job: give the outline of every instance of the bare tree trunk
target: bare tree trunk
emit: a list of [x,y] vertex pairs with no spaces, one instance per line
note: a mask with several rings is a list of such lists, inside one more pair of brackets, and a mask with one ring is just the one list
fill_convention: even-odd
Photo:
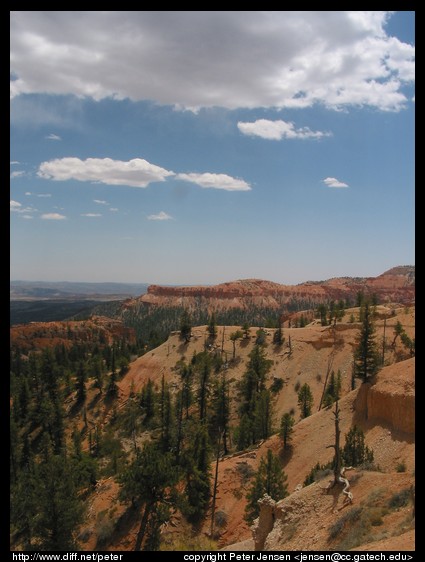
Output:
[[140,551],[145,534],[148,521],[153,505],[153,503],[145,505],[143,516],[141,521],[135,544],[134,551]]
[[210,533],[211,537],[213,536],[215,519],[216,494],[217,492],[218,478],[219,456],[220,452],[221,434],[221,430],[218,435],[217,446],[216,456],[215,477],[213,491],[212,503],[211,514],[211,528]]
[[325,393],[326,389],[327,382],[332,368],[334,357],[334,350],[333,350],[329,357],[328,362],[327,371],[325,380],[323,390],[320,401],[318,411],[320,411]]

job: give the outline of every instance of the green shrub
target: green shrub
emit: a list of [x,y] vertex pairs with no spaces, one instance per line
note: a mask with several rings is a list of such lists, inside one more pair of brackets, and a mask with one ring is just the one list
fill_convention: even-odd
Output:
[[411,492],[409,488],[405,488],[399,492],[397,492],[391,496],[389,500],[388,505],[391,509],[398,509],[407,505],[408,503],[410,498]]
[[406,472],[406,463],[403,461],[402,461],[398,463],[396,467],[396,472],[401,473]]
[[334,523],[333,523],[329,529],[329,540],[333,540],[340,535],[343,530],[348,525],[354,522],[359,520],[363,510],[363,508],[359,507],[354,507],[343,515]]

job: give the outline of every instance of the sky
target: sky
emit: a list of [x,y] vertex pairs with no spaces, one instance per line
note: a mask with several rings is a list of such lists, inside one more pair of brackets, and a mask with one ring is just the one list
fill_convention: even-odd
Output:
[[274,11],[91,12],[13,11],[10,20],[10,208],[11,280],[141,282],[163,284],[210,284],[256,277],[286,284],[344,276],[377,276],[393,266],[414,264],[414,163],[415,63],[414,12]]

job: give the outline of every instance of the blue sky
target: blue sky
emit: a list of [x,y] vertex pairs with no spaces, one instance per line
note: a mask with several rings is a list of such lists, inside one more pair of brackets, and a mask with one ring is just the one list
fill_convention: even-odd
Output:
[[62,281],[111,281],[174,284],[210,284],[244,278],[261,278],[289,284],[346,275],[375,276],[395,265],[414,264],[414,12],[28,12],[11,12],[11,279]]

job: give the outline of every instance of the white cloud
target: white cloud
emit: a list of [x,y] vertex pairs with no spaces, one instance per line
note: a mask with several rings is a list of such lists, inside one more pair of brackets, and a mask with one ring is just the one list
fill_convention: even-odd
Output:
[[10,174],[10,179],[12,179],[23,176],[26,173],[23,171],[15,171]]
[[22,204],[16,201],[12,200],[10,200],[10,211],[15,211],[23,206],[22,205]]
[[117,212],[120,210],[117,208],[112,208],[112,206],[109,210],[112,212]]
[[14,200],[10,200],[10,210],[11,212],[15,212],[21,214],[26,213],[26,214],[35,212],[38,210],[32,207],[23,207],[21,203]]
[[102,200],[95,199],[92,201],[98,204],[105,205],[109,205],[111,204],[104,200]]
[[44,137],[47,138],[45,139],[58,141],[62,140],[61,137],[55,134],[52,133]]
[[326,136],[330,136],[330,132],[312,131],[307,127],[296,129],[292,122],[286,122],[282,120],[273,121],[264,119],[260,119],[253,122],[238,122],[237,126],[243,134],[253,136],[258,136],[262,138],[271,140],[292,139],[318,139]]
[[36,196],[40,198],[50,198],[52,195],[50,193],[46,193],[44,194],[37,194]]
[[163,211],[161,211],[157,214],[153,214],[148,216],[148,220],[152,220],[161,221],[168,220],[172,219],[172,217]]
[[81,214],[81,216],[88,217],[101,217],[102,215],[103,214],[93,213],[83,213],[85,214]]
[[387,34],[385,26],[392,13],[383,11],[79,11],[13,11],[11,15],[10,37],[11,98],[23,93],[73,94],[80,97],[146,100],[192,109],[217,106],[233,109],[240,107],[307,107],[319,102],[336,109],[350,104],[370,106],[385,110],[400,110],[407,102],[402,86],[413,81],[415,47]]
[[66,216],[63,215],[58,213],[47,213],[41,215],[41,219],[46,220],[62,220],[66,219]]
[[335,188],[345,188],[349,187],[349,185],[343,182],[342,182],[335,178],[331,177],[326,177],[323,181],[328,187]]
[[10,161],[10,165],[18,165],[21,163],[18,161]]
[[248,191],[252,189],[249,184],[243,180],[235,178],[225,174],[205,173],[182,173],[177,174],[176,179],[186,181],[197,184],[203,188],[211,188],[232,191]]
[[33,194],[30,192],[25,192],[26,197],[27,196],[31,196]]
[[46,179],[50,179],[58,181],[63,181],[72,179],[80,181],[102,183],[110,185],[124,185],[143,188],[147,187],[150,183],[164,181],[175,173],[150,163],[143,159],[136,158],[129,161],[121,161],[108,158],[90,158],[83,160],[73,157],[61,158],[42,163],[39,167],[38,176]]
[[26,219],[31,219],[35,218],[33,216],[24,214],[25,215],[21,215],[21,218]]

